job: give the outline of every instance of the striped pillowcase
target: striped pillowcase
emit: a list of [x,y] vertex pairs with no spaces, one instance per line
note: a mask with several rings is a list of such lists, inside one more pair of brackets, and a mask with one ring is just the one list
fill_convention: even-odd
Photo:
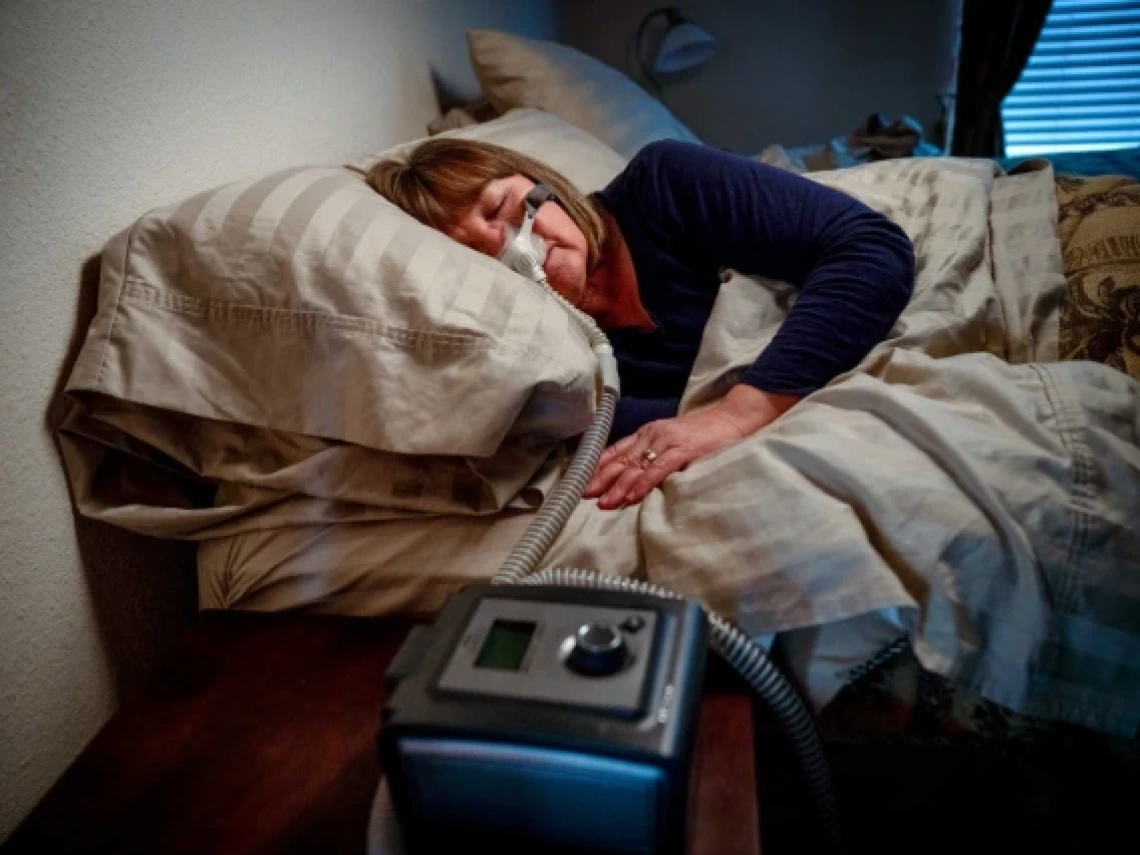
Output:
[[[113,240],[104,251],[99,308],[67,389],[94,417],[208,478],[423,512],[487,513],[505,506],[540,468],[553,445],[589,425],[595,402],[595,361],[583,333],[551,295],[496,262],[411,219],[368,188],[359,172],[340,167],[302,167],[239,181],[150,212]],[[587,149],[578,136],[562,147],[546,116],[536,126],[514,117],[489,133],[542,152],[561,167],[580,165],[591,181],[602,180],[600,163],[620,170],[621,160],[598,143]],[[329,484],[292,483],[304,463]],[[363,452],[382,452],[387,464],[362,466]],[[350,465],[315,466],[314,461],[350,461]]]
[[[625,166],[627,160],[595,137],[550,113],[530,108],[517,108],[490,122],[467,126],[438,134],[432,139],[447,138],[478,140],[506,147],[539,160],[564,175],[582,192],[588,193],[600,190],[610,183]],[[350,163],[348,167],[364,174],[379,160],[404,154],[423,141],[415,140],[380,153],[363,156]]]

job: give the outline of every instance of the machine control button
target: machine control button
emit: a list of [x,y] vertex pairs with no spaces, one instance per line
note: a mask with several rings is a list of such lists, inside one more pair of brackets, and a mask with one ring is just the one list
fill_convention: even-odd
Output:
[[646,623],[643,617],[636,615],[631,615],[624,620],[619,626],[623,631],[631,633],[636,633],[643,629]]
[[603,621],[592,621],[579,627],[573,638],[573,642],[566,660],[569,667],[578,673],[587,676],[609,676],[619,671],[625,662],[627,652],[622,634],[613,625]]

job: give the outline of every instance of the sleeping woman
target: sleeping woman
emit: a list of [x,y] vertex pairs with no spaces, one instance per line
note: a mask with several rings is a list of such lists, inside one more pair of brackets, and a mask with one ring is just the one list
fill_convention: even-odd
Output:
[[[411,216],[476,250],[499,258],[524,217],[527,204],[538,207],[532,228],[550,286],[605,329],[617,356],[622,388],[610,441],[585,492],[605,510],[637,503],[672,473],[765,427],[803,398],[857,364],[887,334],[911,297],[915,255],[907,235],[887,218],[846,195],[796,175],[710,147],[678,142],[657,142],[643,148],[605,189],[587,197],[564,177],[538,161],[502,147],[475,141],[439,139],[423,142],[402,159],[381,161],[368,174],[370,186]],[[718,405],[678,416],[678,408],[726,269],[786,281],[798,287],[798,297],[775,337]]]

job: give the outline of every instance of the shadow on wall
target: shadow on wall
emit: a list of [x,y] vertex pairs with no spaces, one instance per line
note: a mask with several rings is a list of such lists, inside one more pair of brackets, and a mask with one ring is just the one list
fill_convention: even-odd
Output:
[[459,87],[446,80],[440,71],[434,67],[430,67],[430,76],[439,114],[443,114],[452,108],[463,106],[472,99],[463,93]]
[[[80,516],[72,498],[76,540],[92,605],[118,699],[134,690],[174,645],[197,612],[196,547],[195,542],[159,540]],[[75,325],[45,419],[62,466],[63,460],[56,430],[66,410],[63,392],[97,308],[101,258],[100,254],[87,259],[80,271]]]

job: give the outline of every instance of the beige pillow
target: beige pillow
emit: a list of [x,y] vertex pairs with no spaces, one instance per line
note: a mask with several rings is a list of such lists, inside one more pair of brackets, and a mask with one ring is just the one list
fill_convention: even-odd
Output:
[[[535,109],[520,108],[508,111],[504,116],[489,122],[469,125],[441,133],[434,138],[452,138],[478,140],[502,146],[536,158],[564,175],[584,194],[601,190],[613,180],[628,161],[596,138],[550,113]],[[349,167],[365,173],[377,162],[387,157],[398,156],[420,144],[424,140],[416,140],[377,154],[369,154],[354,161]]]
[[[503,511],[493,514],[384,519],[369,507],[295,497],[271,503],[247,520],[242,519],[208,530],[198,552],[200,607],[263,610],[306,608],[339,613],[380,615],[398,612],[433,613],[458,587],[492,577],[530,523],[541,497],[532,494],[549,488],[566,462],[556,456]],[[583,192],[603,188],[624,166],[625,160],[592,136],[541,110],[517,109],[494,121],[447,132],[448,136],[482,139],[537,157],[565,174]],[[630,575],[641,571],[641,557],[635,532],[639,506],[619,511],[599,511],[593,502],[581,502],[544,563],[606,568],[607,572]],[[218,500],[245,507],[256,500],[257,490],[227,488]],[[352,168],[364,170],[391,151],[359,159]]]
[[[301,167],[226,185],[148,213],[110,242],[103,253],[99,307],[66,389],[75,405],[61,430],[69,479],[83,513],[156,536],[199,537],[260,526],[265,507],[293,495],[383,510],[390,517],[418,513],[488,514],[501,510],[536,476],[554,447],[590,424],[596,399],[596,361],[582,331],[550,294],[490,259],[415,221],[376,194],[357,171],[341,167]],[[534,112],[466,130],[540,156],[588,191],[605,185],[624,163],[604,145],[549,115]],[[198,503],[209,491],[171,487],[197,480],[248,487],[260,498],[221,507]]]
[[472,64],[486,97],[501,112],[518,107],[531,107],[549,112],[595,136],[626,158],[630,158],[645,145],[655,140],[670,139],[692,142],[700,142],[662,103],[653,98],[622,73],[572,48],[554,42],[533,40],[490,30],[470,30],[467,35]]

